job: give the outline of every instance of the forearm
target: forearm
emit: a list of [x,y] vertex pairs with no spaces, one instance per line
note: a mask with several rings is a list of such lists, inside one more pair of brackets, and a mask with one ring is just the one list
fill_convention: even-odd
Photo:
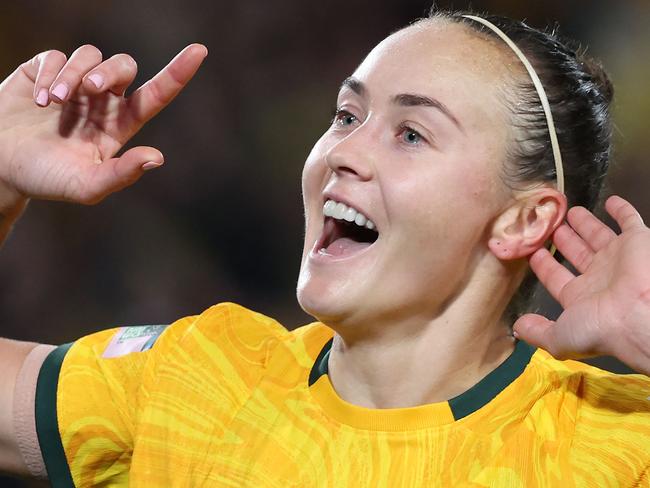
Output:
[[[0,338],[0,471],[18,475],[28,475],[28,470],[22,458],[14,431],[13,420],[14,389],[18,375],[26,357],[37,345],[36,343],[17,341]],[[28,199],[7,190],[0,181],[0,247],[5,240],[13,226],[25,209]]]
[[14,389],[18,375],[26,357],[37,345],[36,343],[17,341],[0,338],[0,385],[0,472],[6,472],[21,475],[27,475],[28,471],[20,453],[13,425],[13,415]]

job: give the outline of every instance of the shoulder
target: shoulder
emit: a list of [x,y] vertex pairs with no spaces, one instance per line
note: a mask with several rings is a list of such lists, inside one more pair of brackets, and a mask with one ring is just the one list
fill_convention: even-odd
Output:
[[[198,315],[186,316],[166,325],[131,326],[111,328],[88,335],[55,350],[51,355],[60,365],[55,370],[61,370],[59,387],[78,383],[72,379],[81,375],[97,377],[99,381],[124,389],[132,383],[135,389],[142,385],[159,384],[157,378],[161,369],[174,370],[174,375],[183,380],[183,373],[198,368],[208,372],[218,369],[232,377],[235,372],[245,373],[262,370],[272,349],[289,334],[285,328],[275,320],[233,303],[221,303],[210,307]],[[81,389],[87,380],[78,381]]]
[[630,465],[647,465],[650,461],[650,388],[650,378],[640,374],[616,374],[582,362],[569,360],[565,361],[556,360],[547,351],[537,350],[535,357],[537,366],[544,370],[544,379],[549,383],[550,391],[560,399],[563,406],[570,405],[565,411],[572,416],[575,427],[573,446],[595,455],[599,453],[608,458],[621,458],[620,462]]
[[577,431],[588,435],[593,441],[597,436],[602,440],[617,437],[643,446],[649,460],[650,450],[646,447],[650,445],[650,378],[641,374],[616,374],[591,365],[572,361],[573,375],[577,377],[575,384],[575,393],[580,400],[579,416],[577,420]]
[[237,371],[247,376],[265,369],[273,353],[277,350],[276,356],[313,362],[323,345],[333,334],[332,330],[320,323],[312,323],[290,331],[276,320],[263,314],[234,303],[224,302],[212,306],[197,315],[183,317],[168,325],[156,325],[112,328],[83,337],[72,344],[71,351],[66,353],[68,363],[84,361],[95,365],[99,361],[117,368],[121,365],[126,365],[126,369],[132,370],[132,361],[144,366],[145,376],[156,376],[160,367],[173,368],[180,371],[196,368],[222,370],[230,376]]
[[324,345],[334,334],[333,330],[321,323],[315,322],[289,330],[273,318],[232,303],[221,303],[210,308],[201,314],[191,325],[183,327],[182,333],[176,340],[181,344],[186,344],[195,347],[199,346],[212,354],[212,357],[220,357],[242,363],[248,368],[256,366],[266,370],[272,362],[276,372],[285,368],[310,368]]
[[217,358],[224,358],[236,362],[246,363],[250,366],[256,365],[263,366],[271,349],[290,334],[283,325],[275,320],[262,314],[230,302],[224,302],[212,306],[198,315],[182,319],[173,323],[162,333],[155,346],[159,351],[172,354],[176,361],[203,362],[211,362]]
[[172,324],[169,331],[164,333],[163,341],[183,343],[193,341],[201,341],[216,342],[236,348],[242,348],[250,354],[259,356],[261,350],[277,347],[281,344],[290,349],[303,347],[309,355],[318,354],[324,343],[334,335],[333,330],[321,323],[315,322],[301,326],[290,331],[283,325],[276,320],[261,313],[249,309],[234,303],[226,302],[212,306],[190,321],[185,319],[182,323]]
[[546,351],[538,349],[534,355],[537,365],[544,370],[546,379],[557,386],[561,386],[565,391],[578,397],[581,401],[581,409],[599,411],[605,414],[615,415],[633,413],[647,416],[650,415],[650,377],[640,374],[616,374],[582,362],[570,360],[561,361],[554,358]]

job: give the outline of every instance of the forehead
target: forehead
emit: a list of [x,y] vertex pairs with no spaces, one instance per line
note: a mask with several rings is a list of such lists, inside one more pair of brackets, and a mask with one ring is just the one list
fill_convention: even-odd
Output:
[[483,38],[469,30],[466,26],[443,20],[427,20],[401,30],[385,39],[375,47],[352,75],[368,86],[371,97],[378,99],[398,93],[417,93],[439,98],[461,118],[468,118],[475,124],[475,115],[489,123],[494,123],[496,118],[503,120],[505,106],[502,102],[503,94],[513,79],[510,75],[517,67],[508,51],[495,40]]
[[490,39],[472,31],[467,26],[444,20],[433,19],[423,21],[392,34],[377,45],[368,55],[355,72],[355,76],[370,75],[377,71],[390,75],[394,79],[402,81],[411,79],[415,82],[430,84],[443,77],[447,78],[456,77],[462,79],[471,78],[473,82],[489,85],[508,80],[508,74],[512,69],[513,56],[498,39]]

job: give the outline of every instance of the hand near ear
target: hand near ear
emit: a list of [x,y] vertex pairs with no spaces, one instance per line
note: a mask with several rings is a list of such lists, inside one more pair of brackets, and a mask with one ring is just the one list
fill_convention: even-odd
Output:
[[543,284],[565,309],[555,323],[538,314],[527,314],[519,318],[514,325],[514,334],[527,342],[545,349],[558,359],[580,358],[598,355],[613,355],[635,370],[650,376],[650,230],[632,205],[618,196],[611,196],[606,203],[606,209],[623,231],[618,235],[583,207],[571,208],[567,217],[569,226],[565,222],[553,233],[553,243],[581,274],[577,277],[552,257],[547,249],[539,249],[529,259],[531,267]]

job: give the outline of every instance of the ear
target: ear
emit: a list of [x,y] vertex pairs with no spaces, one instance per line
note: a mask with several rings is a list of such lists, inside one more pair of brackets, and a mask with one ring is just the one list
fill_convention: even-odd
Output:
[[553,188],[544,187],[528,191],[523,196],[518,198],[497,217],[492,227],[488,243],[489,250],[500,260],[510,260],[522,258],[530,255],[543,246],[564,219],[567,211],[567,203],[565,195]]

